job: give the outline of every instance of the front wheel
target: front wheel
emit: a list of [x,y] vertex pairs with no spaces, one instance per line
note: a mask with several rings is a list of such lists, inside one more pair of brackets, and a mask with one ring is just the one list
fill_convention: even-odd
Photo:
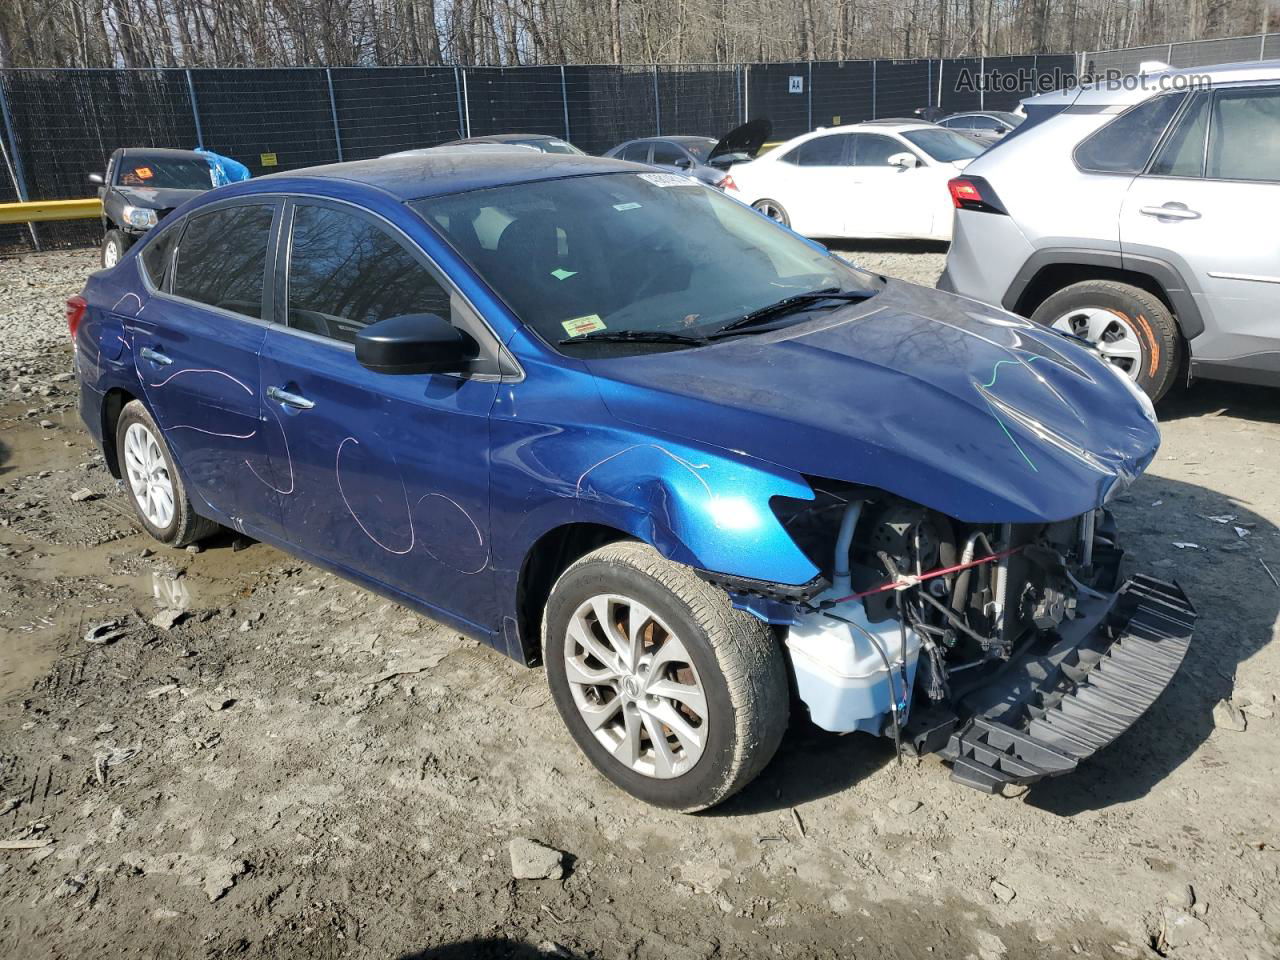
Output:
[[732,606],[726,594],[697,577],[691,569],[664,559],[650,546],[636,542],[621,542],[602,547],[574,563],[554,585],[543,618],[543,650],[550,688],[562,718],[587,758],[618,787],[649,804],[690,812],[714,806],[745,786],[765,767],[778,748],[790,715],[788,685],[782,651],[767,625]]
[[1182,362],[1183,344],[1176,320],[1167,306],[1149,291],[1128,284],[1107,280],[1089,280],[1067,286],[1046,299],[1032,314],[1031,320],[1089,341],[1111,363],[1128,376],[1156,402],[1173,386]]
[[113,228],[107,231],[103,243],[101,253],[101,261],[104,269],[112,268],[118,263],[131,244],[132,239],[121,230]]

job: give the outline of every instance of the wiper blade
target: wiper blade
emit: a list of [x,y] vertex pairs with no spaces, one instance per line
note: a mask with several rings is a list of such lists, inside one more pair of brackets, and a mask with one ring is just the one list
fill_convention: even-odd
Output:
[[562,345],[595,342],[636,342],[684,344],[694,346],[706,345],[708,338],[672,332],[652,330],[626,330],[610,331],[602,330],[575,337],[564,338],[558,342]]
[[711,333],[708,337],[716,337],[749,327],[758,325],[794,309],[827,300],[859,301],[869,298],[872,294],[868,292],[841,291],[837,288],[830,288],[790,296],[750,312],[722,326]]

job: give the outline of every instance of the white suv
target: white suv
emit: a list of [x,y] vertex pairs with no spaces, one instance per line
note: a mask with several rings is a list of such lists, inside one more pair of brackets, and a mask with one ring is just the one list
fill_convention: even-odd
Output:
[[1280,61],[1178,70],[1165,69],[1025,100],[1028,121],[973,163],[950,186],[956,211],[953,242],[939,288],[992,303],[1087,339],[1157,400],[1183,375],[1280,386]]

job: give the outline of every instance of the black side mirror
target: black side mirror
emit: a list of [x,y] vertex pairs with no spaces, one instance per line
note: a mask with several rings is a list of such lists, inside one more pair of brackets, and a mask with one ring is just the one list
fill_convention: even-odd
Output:
[[101,186],[105,184],[104,176],[100,173],[90,173],[87,178],[89,183]]
[[679,169],[686,170],[691,169],[693,164],[691,160],[685,157],[676,159],[673,165]]
[[367,326],[357,334],[355,345],[357,362],[373,372],[392,374],[443,374],[464,372],[481,351],[474,339],[436,314],[409,314],[389,318]]

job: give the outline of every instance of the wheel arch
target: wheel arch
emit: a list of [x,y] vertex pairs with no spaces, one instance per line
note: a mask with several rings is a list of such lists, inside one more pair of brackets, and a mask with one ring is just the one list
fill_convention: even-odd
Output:
[[1027,317],[1053,293],[1076,282],[1097,279],[1118,281],[1142,288],[1160,299],[1171,311],[1184,339],[1189,341],[1204,331],[1204,321],[1199,306],[1185,279],[1186,272],[1176,264],[1156,257],[1140,256],[1113,251],[1070,248],[1041,249],[1029,258],[1019,271],[1002,300],[1003,308]]
[[133,400],[140,400],[145,406],[145,401],[124,388],[114,387],[105,394],[101,406],[102,428],[102,449],[107,468],[113,478],[120,479],[122,475],[116,443],[116,427],[124,407]]

